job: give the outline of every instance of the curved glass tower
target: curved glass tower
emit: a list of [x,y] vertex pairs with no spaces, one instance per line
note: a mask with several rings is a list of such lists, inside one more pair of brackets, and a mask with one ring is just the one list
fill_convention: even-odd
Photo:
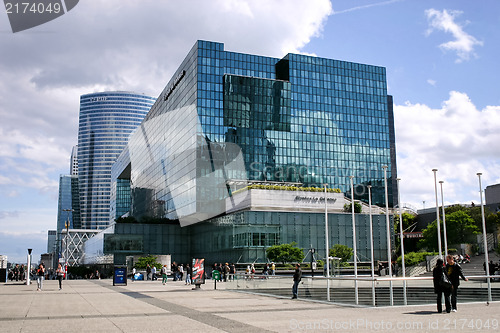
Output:
[[80,191],[81,219],[82,229],[105,229],[109,224],[110,195],[111,183],[111,167],[127,143],[129,136],[140,124],[152,106],[156,99],[142,94],[119,91],[115,92],[104,92],[87,94],[80,97],[79,131],[78,136],[78,175]]

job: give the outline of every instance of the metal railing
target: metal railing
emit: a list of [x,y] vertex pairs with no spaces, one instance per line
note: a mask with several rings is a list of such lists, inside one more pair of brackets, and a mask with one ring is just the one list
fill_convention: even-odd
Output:
[[[349,305],[369,306],[374,307],[380,306],[399,305],[436,304],[436,295],[434,291],[432,277],[390,277],[352,276],[341,276],[339,277],[303,277],[299,287],[299,298],[327,302],[327,293],[330,293],[330,303]],[[293,282],[292,276],[268,276],[256,274],[251,275],[243,274],[235,274],[233,280],[224,284],[225,289],[282,297],[292,297],[291,290]],[[500,281],[500,275],[477,275],[468,277],[468,282],[462,280],[458,292],[458,303],[500,301],[500,282],[490,284],[486,281]]]

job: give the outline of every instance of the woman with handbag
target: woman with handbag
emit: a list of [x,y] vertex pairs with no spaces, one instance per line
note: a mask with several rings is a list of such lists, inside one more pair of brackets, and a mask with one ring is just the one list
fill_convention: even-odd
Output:
[[445,308],[447,313],[450,313],[451,309],[450,295],[451,293],[451,283],[448,278],[445,271],[444,267],[444,263],[442,259],[438,259],[435,267],[433,270],[433,275],[434,291],[437,295],[437,309],[438,313],[442,313],[442,299],[443,293],[445,300]]

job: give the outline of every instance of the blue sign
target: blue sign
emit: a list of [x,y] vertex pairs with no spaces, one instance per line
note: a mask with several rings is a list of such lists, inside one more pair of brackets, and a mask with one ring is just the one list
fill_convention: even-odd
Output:
[[115,266],[114,269],[113,286],[120,285],[127,285],[127,267],[125,266]]

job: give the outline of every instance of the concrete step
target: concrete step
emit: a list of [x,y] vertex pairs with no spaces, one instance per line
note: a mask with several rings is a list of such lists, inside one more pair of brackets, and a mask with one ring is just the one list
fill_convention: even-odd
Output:
[[[434,304],[436,300],[436,295],[432,288],[410,287],[407,290],[407,304],[411,305],[422,304]],[[458,295],[458,302],[462,303],[487,301],[488,294],[486,288],[460,288]],[[354,304],[355,296],[354,288],[344,288],[340,289],[330,288],[330,300],[335,303]],[[326,292],[326,288],[311,288],[299,287],[299,298],[304,298],[327,301]],[[263,289],[243,290],[243,291],[286,297],[291,296],[291,288],[261,288]],[[390,292],[389,288],[375,288],[376,302],[376,306],[386,306],[390,305]],[[358,288],[358,295],[359,304],[364,305],[372,305],[372,288]],[[393,296],[394,304],[400,305],[404,304],[403,288],[399,287],[393,287]],[[492,298],[495,302],[500,300],[500,289],[492,288]]]

